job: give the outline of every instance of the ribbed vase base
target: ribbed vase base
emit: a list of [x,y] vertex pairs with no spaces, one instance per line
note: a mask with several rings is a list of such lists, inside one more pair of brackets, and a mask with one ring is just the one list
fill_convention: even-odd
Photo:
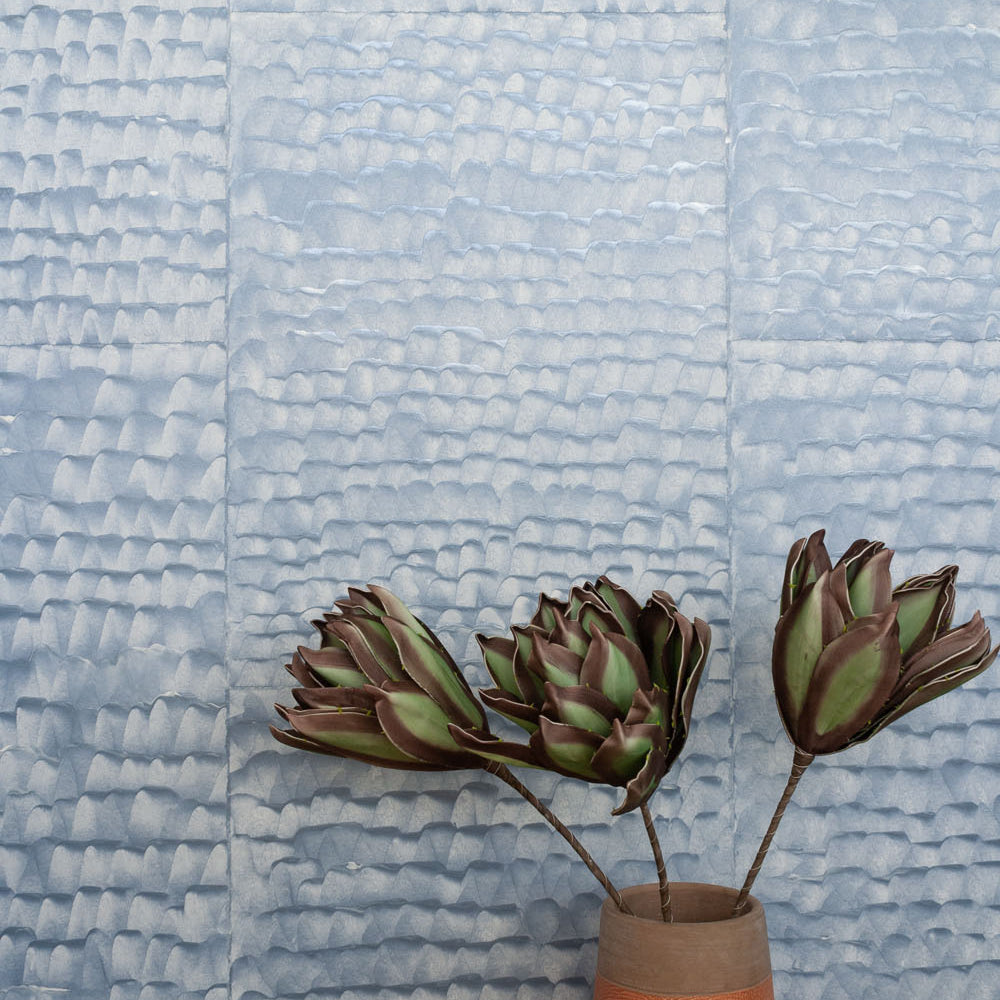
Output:
[[610,982],[598,974],[595,981],[594,1000],[774,1000],[773,981],[771,976],[754,987],[721,993],[675,994],[654,994],[642,992]]

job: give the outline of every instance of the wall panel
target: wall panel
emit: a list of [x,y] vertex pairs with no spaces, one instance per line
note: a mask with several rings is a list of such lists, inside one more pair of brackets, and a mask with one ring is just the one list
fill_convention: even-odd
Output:
[[0,770],[5,794],[0,819],[0,991],[25,983],[82,998],[201,997],[217,1000],[226,995],[228,946],[227,745],[222,633],[224,618],[224,426],[225,354],[219,345],[0,348],[0,492],[3,569],[0,573]]
[[[232,761],[235,895],[233,996],[355,996],[488,996],[517,988],[532,996],[586,996],[600,896],[596,883],[524,805],[486,776],[394,775],[324,760],[306,762],[274,745],[263,726],[283,689],[279,666],[310,633],[305,622],[358,581],[390,584],[448,642],[474,684],[487,682],[471,633],[527,617],[539,588],[564,592],[573,581],[608,570],[639,592],[666,587],[717,627],[720,651],[702,696],[703,717],[677,781],[659,800],[663,830],[677,852],[676,874],[728,869],[729,763],[712,759],[713,745],[728,742],[729,682],[726,670],[724,47],[719,17],[402,13],[234,16],[230,578],[231,664],[240,755]],[[653,878],[641,827],[634,815],[610,826],[611,791],[542,776],[533,783],[582,833],[619,882]]]

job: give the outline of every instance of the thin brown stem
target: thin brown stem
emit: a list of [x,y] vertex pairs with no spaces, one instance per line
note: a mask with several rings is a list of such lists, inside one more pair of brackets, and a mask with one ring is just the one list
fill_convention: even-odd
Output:
[[656,864],[661,908],[661,917],[664,922],[673,922],[669,883],[667,877],[665,864],[658,837],[655,830],[652,817],[647,804],[644,802],[640,808],[647,834],[649,838]]
[[785,789],[775,811],[770,824],[765,834],[739,895],[732,914],[737,916],[745,909],[751,889],[763,863],[765,857],[792,795],[802,775],[816,757],[796,748],[790,773]]
[[546,806],[525,786],[513,774],[505,764],[491,761],[484,765],[484,769],[509,785],[540,813],[550,824],[571,846],[605,890],[619,910],[627,914],[633,914],[620,894],[594,859],[574,835],[550,809]]

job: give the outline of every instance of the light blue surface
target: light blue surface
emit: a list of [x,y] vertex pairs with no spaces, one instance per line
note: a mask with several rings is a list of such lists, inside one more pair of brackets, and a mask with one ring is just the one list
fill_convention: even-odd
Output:
[[[990,3],[729,3],[534,0],[517,6],[465,0],[372,4],[97,0],[80,6],[12,0],[0,15],[0,796],[0,995],[84,1000],[501,1000],[586,1000],[594,967],[599,889],[582,865],[512,792],[485,774],[400,774],[288,751],[268,736],[274,701],[290,698],[282,664],[348,584],[388,584],[443,636],[474,685],[487,681],[472,634],[529,617],[535,596],[607,570],[639,594],[663,587],[714,627],[714,651],[686,752],[653,804],[674,878],[740,881],[784,782],[791,755],[769,693],[769,644],[785,551],[795,538],[826,525],[834,554],[863,534],[895,546],[898,577],[959,562],[958,620],[978,608],[1000,629],[998,218],[1000,12]],[[989,675],[805,775],[757,887],[769,915],[778,1000],[995,1000],[1000,969],[1000,689]],[[654,878],[639,819],[611,821],[612,791],[540,774],[526,779],[574,827],[621,885]]]

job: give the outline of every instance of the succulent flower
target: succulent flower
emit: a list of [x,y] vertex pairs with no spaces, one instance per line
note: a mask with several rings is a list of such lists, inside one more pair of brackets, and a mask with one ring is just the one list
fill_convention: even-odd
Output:
[[602,575],[596,582],[573,588],[566,602],[542,594],[530,624],[511,628],[513,638],[476,636],[496,687],[479,692],[484,703],[531,734],[527,745],[499,739],[483,728],[457,724],[450,728],[457,743],[468,751],[501,763],[542,767],[566,775],[625,788],[625,796],[615,815],[629,811],[645,803],[679,754],[687,737],[696,690],[711,642],[708,624],[683,617],[667,593],[655,591],[644,608],[625,590]]
[[335,602],[338,609],[313,622],[321,637],[319,650],[300,646],[286,668],[302,686],[292,692],[298,707],[275,706],[291,730],[270,729],[276,739],[290,746],[397,769],[442,770],[483,767],[483,759],[458,746],[448,730],[451,723],[487,730],[485,713],[454,662],[435,634],[387,589],[373,585],[364,591],[349,587],[349,599]]
[[915,576],[893,588],[888,566],[894,553],[881,542],[858,539],[833,566],[823,542],[823,530],[794,543],[787,560],[772,659],[776,698],[785,728],[796,748],[809,755],[832,753],[868,739],[897,718],[983,672],[999,652],[990,648],[990,634],[978,610],[966,624],[951,629],[957,566],[948,565],[931,574]]

